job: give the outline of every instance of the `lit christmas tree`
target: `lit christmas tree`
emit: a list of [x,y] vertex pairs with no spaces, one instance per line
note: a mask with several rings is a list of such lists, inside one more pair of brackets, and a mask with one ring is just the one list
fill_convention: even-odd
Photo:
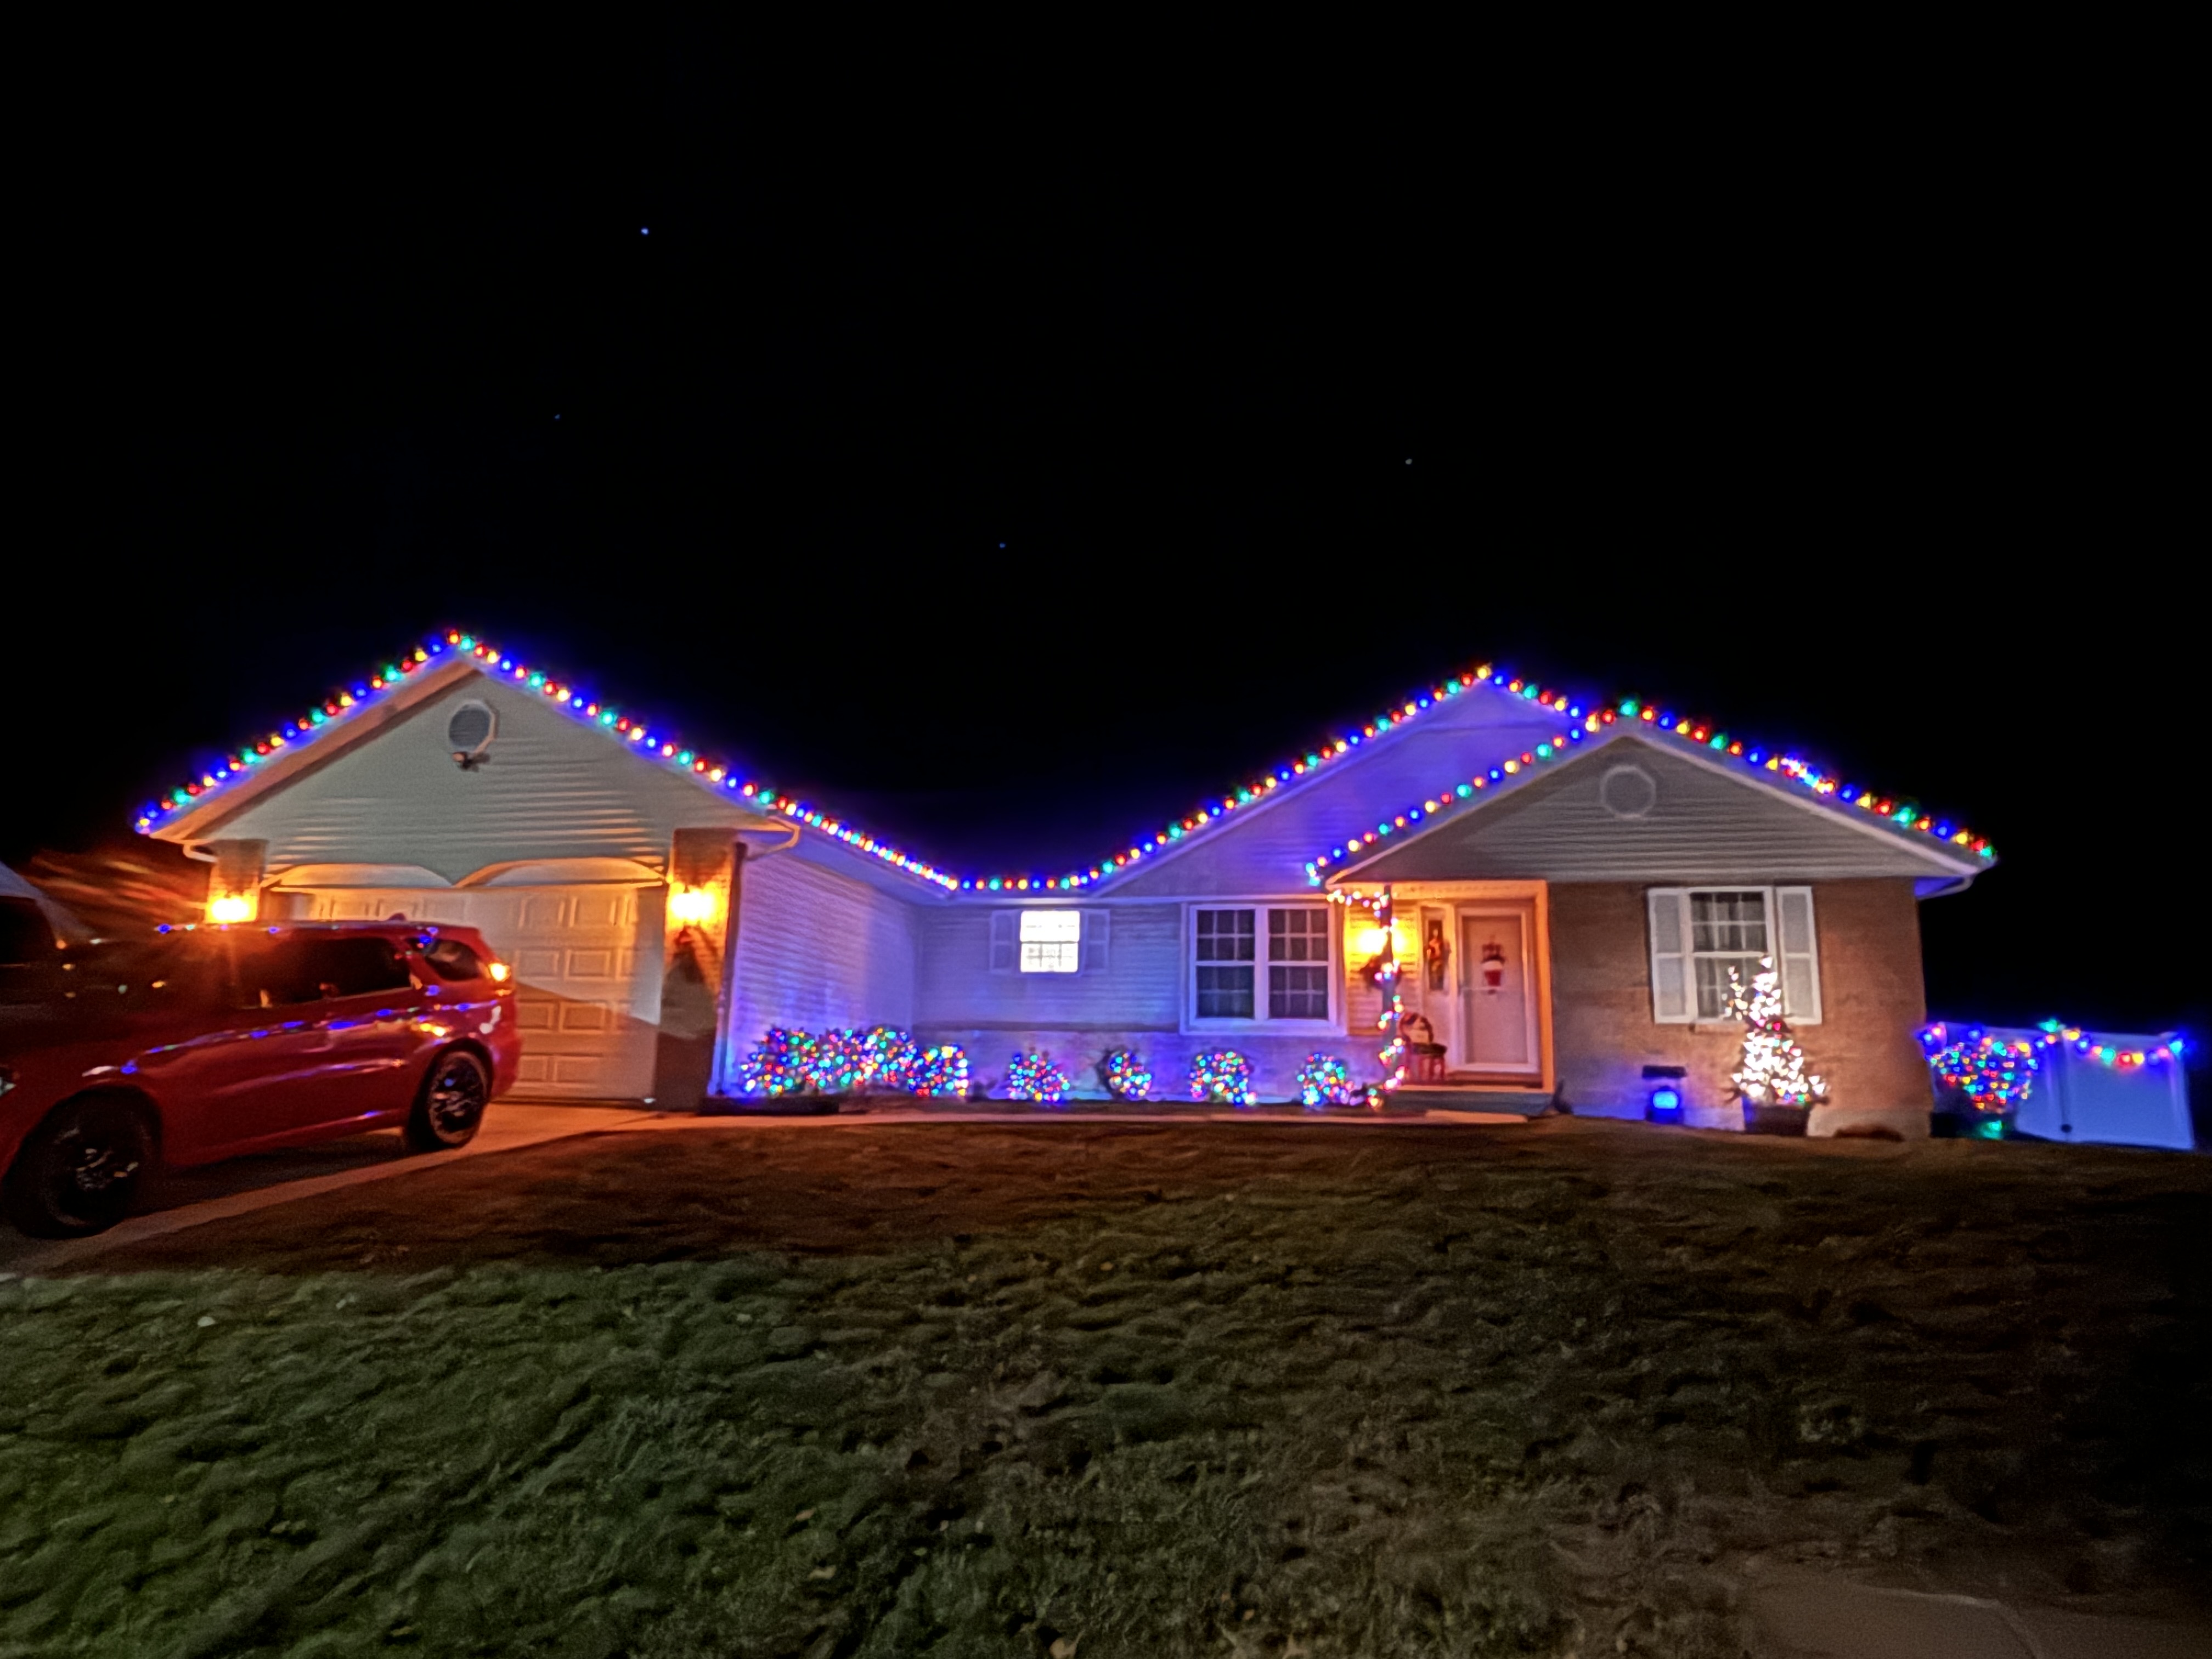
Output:
[[1778,975],[1772,957],[1764,957],[1747,996],[1735,968],[1729,969],[1730,1011],[1745,1022],[1740,1069],[1731,1074],[1740,1095],[1755,1103],[1802,1107],[1826,1097],[1823,1079],[1805,1073],[1806,1054],[1791,1036],[1784,1017]]

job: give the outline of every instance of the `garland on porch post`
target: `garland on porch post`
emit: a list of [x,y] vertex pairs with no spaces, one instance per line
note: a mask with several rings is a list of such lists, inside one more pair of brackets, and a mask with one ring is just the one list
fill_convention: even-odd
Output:
[[1407,1048],[1403,1034],[1405,1014],[1401,964],[1396,957],[1392,915],[1393,895],[1387,885],[1376,895],[1337,892],[1328,895],[1334,902],[1362,904],[1374,915],[1382,931],[1382,942],[1376,956],[1365,965],[1364,974],[1386,999],[1375,1028],[1389,1035],[1377,1057],[1383,1073],[1381,1080],[1365,1087],[1366,1105],[1379,1111],[1387,1097],[1398,1090],[1406,1079]]
[[1380,1109],[1388,1096],[1396,1091],[1406,1079],[1407,1048],[1402,1033],[1405,1015],[1401,966],[1395,954],[1392,890],[1386,884],[1375,911],[1384,934],[1377,983],[1388,993],[1388,1003],[1378,1019],[1378,1028],[1389,1031],[1389,1038],[1378,1056],[1384,1075],[1380,1084],[1369,1091],[1370,1109]]

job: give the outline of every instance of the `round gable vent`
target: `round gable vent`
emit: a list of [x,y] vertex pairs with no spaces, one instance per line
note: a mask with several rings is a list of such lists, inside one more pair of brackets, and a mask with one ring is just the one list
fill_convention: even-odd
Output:
[[1623,820],[1636,820],[1646,817],[1656,804],[1657,787],[1650,775],[1638,765],[1629,764],[1616,766],[1606,772],[1599,785],[1600,803],[1610,815]]
[[482,763],[496,732],[496,717],[491,708],[483,702],[471,701],[459,704],[449,717],[447,731],[447,746],[455,762],[466,770]]

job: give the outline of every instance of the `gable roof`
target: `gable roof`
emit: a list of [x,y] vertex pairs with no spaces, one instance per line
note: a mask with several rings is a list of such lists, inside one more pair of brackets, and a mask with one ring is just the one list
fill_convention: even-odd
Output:
[[1585,711],[1571,704],[1560,731],[1548,742],[1534,744],[1465,779],[1443,780],[1433,793],[1325,848],[1318,848],[1306,865],[1306,878],[1316,885],[1341,882],[1407,841],[1394,836],[1418,838],[1489,802],[1513,793],[1553,766],[1628,735],[1774,789],[1801,806],[1832,816],[1877,835],[1902,838],[1967,878],[1994,864],[1996,855],[1985,837],[1907,800],[1884,796],[1840,779],[1794,754],[1780,753],[1652,703],[1626,697],[1617,704]]
[[191,840],[265,793],[363,740],[463,679],[481,674],[513,690],[536,696],[548,707],[664,771],[675,773],[728,807],[734,805],[816,830],[939,891],[957,890],[957,880],[880,840],[768,787],[743,779],[734,769],[682,744],[646,718],[599,700],[567,678],[532,667],[470,634],[451,630],[387,661],[377,672],[332,693],[276,732],[232,752],[140,811],[135,825],[140,832],[177,842]]
[[[1733,766],[1698,748],[1665,744],[1636,721],[1616,720],[1578,744],[1546,744],[1549,756],[1513,757],[1516,769],[1462,797],[1457,787],[1357,837],[1357,845],[1321,854],[1307,868],[1307,881],[1338,889],[1397,882],[1541,875],[1554,880],[1639,880],[1666,884],[1911,877],[1924,895],[1962,886],[1986,866],[1980,855],[1929,835],[1901,834],[1870,812],[1832,807],[1765,766]],[[1606,784],[1623,770],[1632,770],[1653,793],[1641,809],[1623,815],[1606,801]]]
[[1339,878],[1402,831],[1417,834],[1465,808],[1511,791],[1522,776],[1628,729],[1723,765],[1741,764],[1742,776],[1790,793],[1812,807],[1909,838],[1969,872],[1995,861],[1986,839],[1911,803],[1846,783],[1796,755],[1775,752],[1709,724],[1632,697],[1610,702],[1578,699],[1484,664],[1413,695],[1354,730],[1318,744],[1147,836],[1139,836],[1088,868],[1054,876],[954,876],[868,832],[680,744],[656,723],[589,695],[568,679],[532,667],[471,634],[452,630],[397,657],[265,737],[230,753],[140,812],[136,828],[168,841],[191,840],[195,830],[473,672],[542,696],[549,706],[714,794],[832,838],[947,896],[1066,893],[1091,889],[1178,853],[1206,831],[1297,791],[1304,781],[1390,742],[1431,711],[1474,694],[1510,699],[1559,729],[1549,740],[1527,744],[1464,778],[1440,779],[1435,792],[1326,848],[1316,848],[1304,872],[1314,885]]

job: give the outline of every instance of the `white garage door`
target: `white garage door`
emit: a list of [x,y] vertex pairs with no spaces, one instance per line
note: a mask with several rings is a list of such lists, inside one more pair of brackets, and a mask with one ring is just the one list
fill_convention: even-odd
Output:
[[652,1094],[663,963],[664,887],[593,884],[558,886],[494,886],[475,889],[305,889],[297,893],[292,913],[304,920],[381,920],[401,915],[410,921],[472,926],[515,971],[517,1017],[525,1041],[519,1081],[509,1098],[522,1100],[637,1100]]

